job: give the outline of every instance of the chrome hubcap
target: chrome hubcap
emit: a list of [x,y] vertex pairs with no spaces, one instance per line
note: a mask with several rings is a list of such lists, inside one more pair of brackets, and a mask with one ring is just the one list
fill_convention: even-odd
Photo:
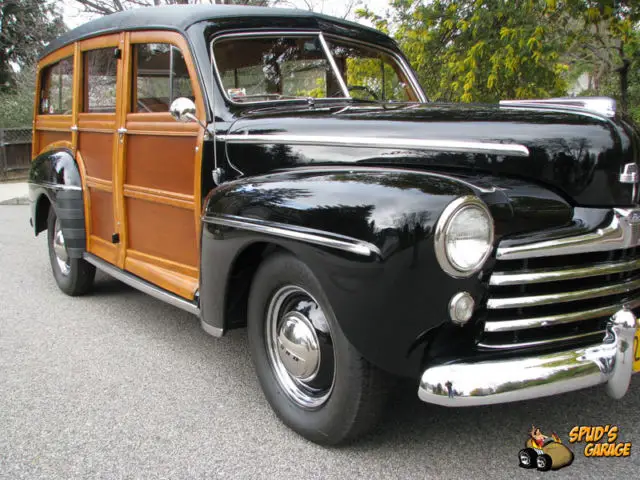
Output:
[[333,388],[335,368],[335,361],[332,340],[328,323],[322,310],[314,298],[300,287],[290,285],[281,288],[273,295],[267,311],[265,339],[269,361],[279,384],[287,396],[298,405],[307,409],[319,408],[327,401]]
[[56,218],[53,239],[53,248],[57,263],[63,275],[68,275],[70,271],[69,256],[66,248],[64,236],[61,229],[59,219]]
[[320,352],[318,339],[312,324],[303,314],[294,311],[287,314],[279,325],[277,339],[278,352],[280,360],[289,374],[303,381],[309,381],[314,378],[320,365]]

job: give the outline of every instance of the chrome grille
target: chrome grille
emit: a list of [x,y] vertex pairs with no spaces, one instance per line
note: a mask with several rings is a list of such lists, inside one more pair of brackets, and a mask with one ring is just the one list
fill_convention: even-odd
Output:
[[535,347],[564,343],[597,342],[602,340],[609,317],[624,306],[633,310],[640,309],[640,247],[636,247],[638,237],[638,224],[628,221],[631,211],[615,211],[609,225],[589,234],[548,242],[498,249],[496,262],[489,280],[489,296],[487,300],[484,328],[479,343],[480,348],[505,349]]

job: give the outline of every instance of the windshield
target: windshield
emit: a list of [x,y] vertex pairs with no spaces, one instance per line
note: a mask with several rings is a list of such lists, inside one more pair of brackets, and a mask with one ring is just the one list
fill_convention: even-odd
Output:
[[[357,45],[341,40],[328,40],[326,50],[319,34],[240,37],[235,36],[218,39],[213,45],[215,63],[226,95],[234,102],[249,102],[303,98],[355,98],[374,101],[418,101],[419,97],[413,89],[401,66],[394,56],[373,47]],[[331,52],[332,58],[327,57],[327,51]]]

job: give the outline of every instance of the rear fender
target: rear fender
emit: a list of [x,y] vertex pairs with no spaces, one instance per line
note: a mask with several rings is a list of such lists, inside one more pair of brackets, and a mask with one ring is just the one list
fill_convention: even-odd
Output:
[[47,228],[47,217],[49,209],[53,207],[60,221],[61,226],[68,252],[71,258],[81,258],[86,248],[86,240],[84,206],[82,186],[80,171],[72,151],[67,148],[55,148],[46,151],[37,156],[32,163],[29,175],[29,193],[31,213],[31,221],[36,235]]

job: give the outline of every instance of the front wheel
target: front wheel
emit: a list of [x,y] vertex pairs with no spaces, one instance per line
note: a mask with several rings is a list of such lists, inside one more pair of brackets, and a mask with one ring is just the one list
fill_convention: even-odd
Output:
[[248,317],[248,336],[253,362],[265,396],[280,419],[292,429],[313,442],[333,445],[351,440],[374,426],[382,411],[386,394],[386,375],[360,356],[344,335],[316,278],[305,264],[291,254],[277,253],[267,258],[258,270],[251,287]]
[[96,271],[95,267],[81,258],[71,258],[68,254],[64,236],[59,219],[56,214],[53,206],[50,206],[48,220],[48,245],[50,261],[54,278],[59,288],[68,295],[73,296],[78,296],[87,293],[92,286]]
[[535,463],[537,456],[537,454],[534,449],[530,448],[524,448],[518,453],[519,465],[522,468],[530,469],[536,467]]
[[547,471],[551,469],[552,467],[552,458],[547,454],[542,454],[537,457],[536,462],[537,469],[541,471]]

